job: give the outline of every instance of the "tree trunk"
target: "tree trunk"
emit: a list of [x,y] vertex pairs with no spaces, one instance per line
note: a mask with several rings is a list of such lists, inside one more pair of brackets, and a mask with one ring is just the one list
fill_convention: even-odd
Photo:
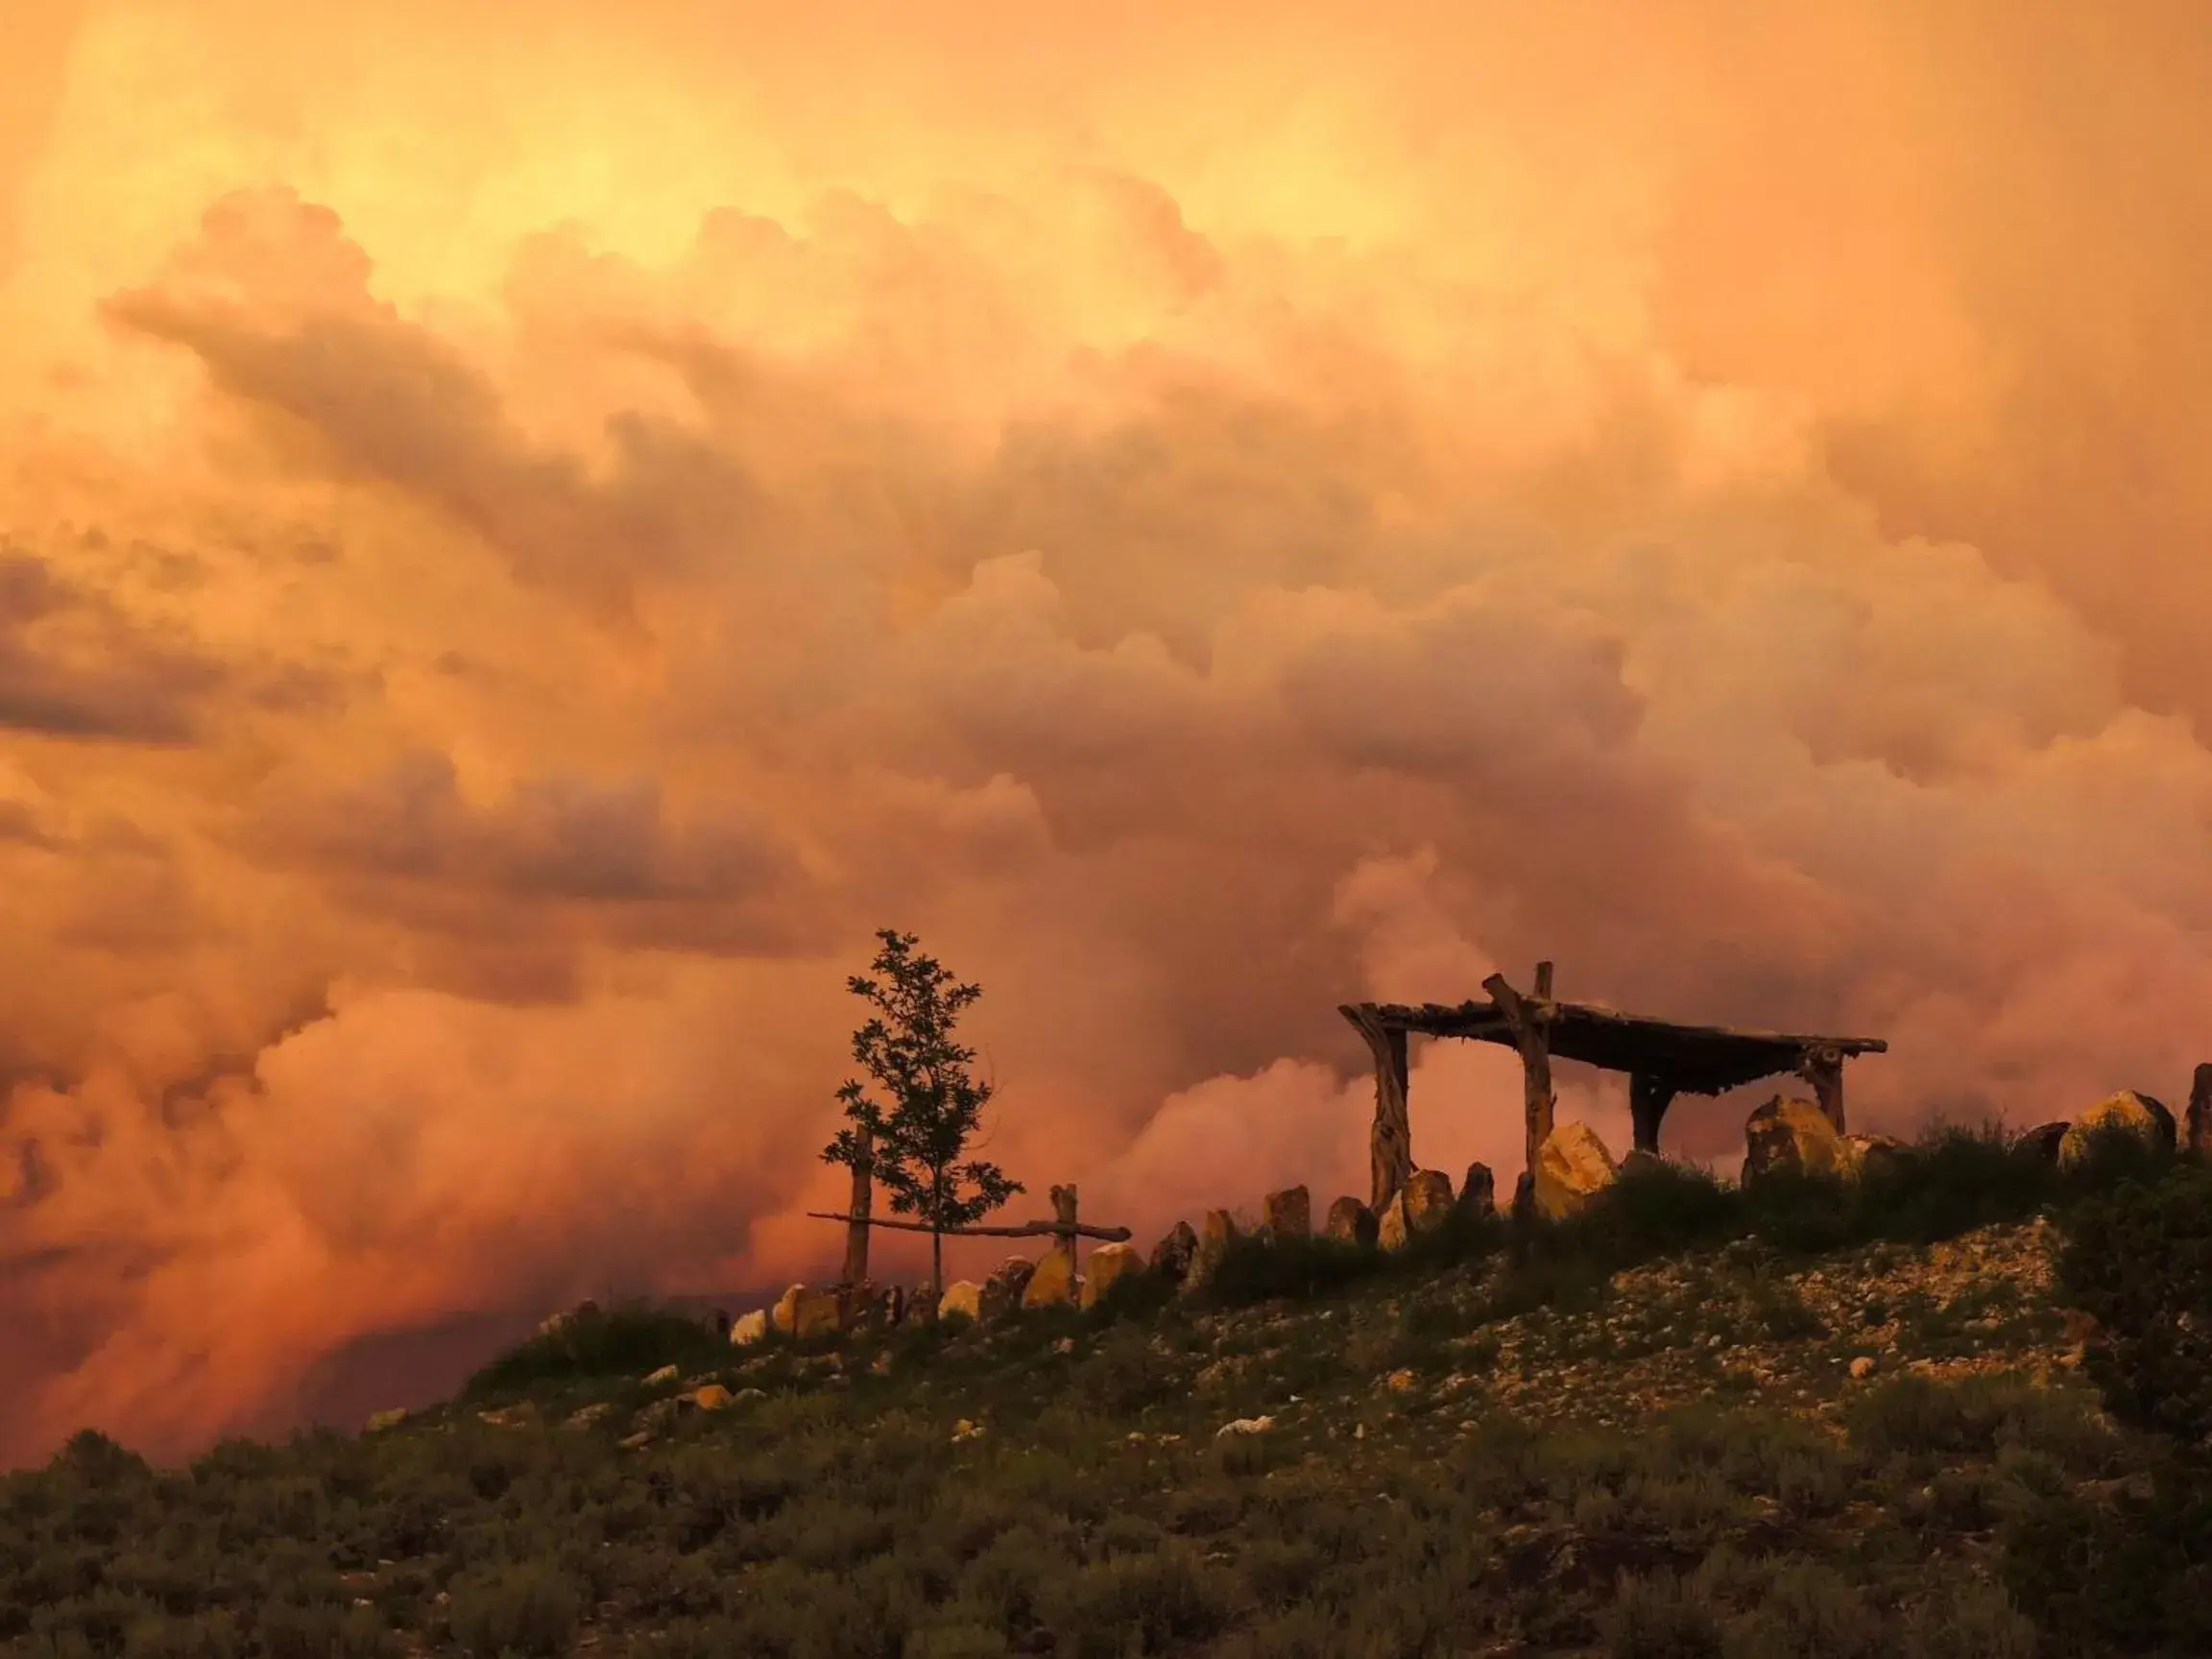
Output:
[[850,1214],[855,1219],[848,1225],[842,1282],[850,1286],[860,1286],[867,1278],[870,1229],[866,1219],[872,1213],[872,1162],[874,1142],[872,1132],[863,1127],[856,1132],[862,1158],[854,1169]]
[[942,1262],[942,1231],[932,1230],[932,1288],[938,1299],[942,1299],[944,1287]]

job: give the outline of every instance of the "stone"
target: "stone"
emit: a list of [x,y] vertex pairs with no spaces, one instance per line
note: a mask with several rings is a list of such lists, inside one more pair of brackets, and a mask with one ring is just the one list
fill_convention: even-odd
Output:
[[1080,1305],[1086,1309],[1094,1307],[1108,1294],[1114,1285],[1132,1278],[1144,1269],[1142,1255],[1133,1245],[1122,1242],[1109,1242],[1098,1247],[1091,1255],[1088,1273],[1083,1283]]
[[1845,1142],[1814,1101],[1778,1094],[1750,1113],[1745,1128],[1746,1155],[1741,1178],[1746,1186],[1773,1172],[1791,1171],[1816,1175],[1845,1175],[1850,1169],[1850,1153]]
[[1262,1234],[1273,1239],[1296,1238],[1303,1239],[1310,1235],[1310,1200],[1309,1188],[1300,1185],[1265,1194],[1262,1203]]
[[1619,1177],[1618,1166],[1602,1141],[1589,1125],[1578,1120],[1557,1124],[1538,1148],[1533,1193],[1534,1204],[1541,1214],[1556,1220],[1581,1212],[1597,1194],[1611,1187]]
[[770,1323],[775,1330],[786,1334],[794,1332],[795,1310],[798,1300],[807,1290],[804,1284],[792,1284],[781,1295],[770,1310]]
[[1328,1214],[1324,1230],[1327,1237],[1343,1242],[1370,1246],[1376,1244],[1378,1233],[1378,1218],[1367,1205],[1353,1195],[1341,1196],[1333,1203]]
[[671,1363],[662,1366],[649,1374],[643,1380],[644,1384],[649,1387],[675,1381],[679,1374],[679,1368]]
[[2047,1163],[2056,1163],[2065,1137],[2072,1127],[2070,1121],[2060,1120],[2042,1124],[2027,1130],[2012,1142],[2011,1150],[2021,1157]]
[[746,1313],[733,1321],[729,1335],[730,1342],[734,1346],[747,1346],[763,1340],[768,1333],[770,1310],[762,1309]]
[[791,1332],[795,1338],[803,1340],[835,1334],[840,1328],[840,1298],[833,1289],[803,1289],[793,1302]]
[[906,1297],[906,1319],[925,1325],[934,1322],[939,1310],[939,1294],[931,1286],[917,1286]]
[[1870,1356],[1858,1356],[1851,1360],[1848,1368],[1850,1377],[1855,1380],[1863,1380],[1872,1374],[1876,1367],[1876,1361]]
[[1496,1212],[1494,1171],[1485,1164],[1479,1161],[1469,1164],[1458,1198],[1459,1206],[1472,1216],[1486,1220]]
[[1904,1167],[1911,1156],[1911,1148],[1897,1138],[1878,1133],[1845,1135],[1844,1140],[1850,1174],[1861,1178],[1870,1173],[1893,1173]]
[[1429,1235],[1444,1225],[1452,1211],[1454,1198],[1449,1176],[1441,1170],[1416,1169],[1408,1178],[1404,1190],[1406,1217],[1408,1228],[1415,1235]]
[[2107,1126],[2124,1127],[2150,1143],[2172,1151],[2176,1142],[2176,1123],[2172,1113],[2158,1101],[2134,1090],[2122,1090],[2087,1108],[2063,1136],[2056,1160],[2061,1167],[2073,1167],[2086,1156],[2093,1139]]
[[1206,1213],[1203,1229],[1183,1285],[1185,1290],[1193,1291],[1202,1288],[1213,1280],[1227,1253],[1239,1235],[1233,1216],[1225,1210],[1213,1210]]
[[946,1287],[937,1309],[940,1317],[949,1317],[958,1314],[979,1322],[981,1315],[981,1286],[974,1281],[956,1281]]
[[405,1408],[390,1408],[373,1413],[367,1420],[363,1431],[367,1433],[378,1433],[398,1426],[408,1418],[410,1412]]
[[963,1417],[956,1422],[951,1438],[956,1442],[969,1440],[982,1436],[985,1431],[983,1426]]
[[733,1397],[730,1389],[718,1383],[712,1383],[697,1389],[684,1397],[693,1406],[703,1410],[713,1411],[723,1409],[731,1404]]
[[1633,1147],[1620,1158],[1617,1170],[1618,1177],[1623,1179],[1665,1169],[1665,1160],[1658,1154],[1648,1149]]
[[1274,1427],[1274,1419],[1270,1414],[1257,1417],[1238,1419],[1225,1423],[1216,1430],[1214,1437],[1219,1438],[1234,1434],[1246,1435],[1265,1432]]
[[983,1283],[978,1317],[984,1322],[996,1324],[1023,1304],[1022,1300],[1038,1265],[1022,1256],[1013,1256],[1004,1260]]
[[1026,1310],[1073,1305],[1076,1291],[1074,1262],[1071,1251],[1055,1248],[1047,1251],[1038,1262],[1022,1294],[1021,1306]]
[[556,1312],[541,1322],[538,1328],[538,1334],[555,1334],[564,1330],[578,1319],[597,1315],[600,1310],[595,1300],[587,1299],[571,1310]]
[[563,1428],[567,1431],[580,1431],[590,1427],[612,1415],[615,1407],[612,1402],[600,1401],[584,1406],[564,1421]]
[[654,1437],[652,1432],[648,1430],[635,1432],[621,1438],[617,1443],[621,1449],[631,1451],[639,1451],[651,1444]]
[[1197,1236],[1187,1221],[1179,1220],[1154,1246],[1149,1259],[1151,1268],[1172,1284],[1181,1284],[1188,1275],[1198,1247]]
[[1532,1171],[1523,1169],[1517,1176],[1510,1214],[1515,1221],[1525,1221],[1532,1218],[1536,1213],[1535,1179]]
[[864,1281],[857,1286],[842,1285],[837,1287],[840,1328],[849,1331],[883,1329],[896,1322],[892,1311],[896,1287],[878,1285],[872,1281]]

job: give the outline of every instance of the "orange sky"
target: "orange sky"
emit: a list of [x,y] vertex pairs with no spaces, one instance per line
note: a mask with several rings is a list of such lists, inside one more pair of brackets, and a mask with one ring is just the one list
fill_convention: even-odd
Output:
[[[0,59],[0,1464],[91,1421],[164,1456],[287,1417],[315,1360],[359,1335],[616,1286],[675,1292],[777,1282],[834,1261],[829,1139],[873,927],[908,927],[986,993],[970,1024],[1002,1094],[991,1152],[1032,1188],[1076,1179],[1090,1216],[1157,1229],[1287,1181],[1359,1191],[1370,1087],[1341,999],[1454,998],[1551,955],[1562,993],[1664,1014],[1889,1037],[1849,1079],[1858,1124],[1903,1129],[1933,1111],[2042,1120],[2122,1085],[2176,1097],[2212,1045],[2212,41],[2192,0],[2128,8],[1678,3],[1076,7],[550,0],[38,0]],[[1419,1054],[1413,1144],[1424,1166],[1515,1158],[1519,1080],[1503,1049]],[[1744,1098],[1676,1106],[1669,1145],[1724,1161],[1740,1144]],[[1564,1068],[1563,1110],[1626,1142],[1621,1081]]]

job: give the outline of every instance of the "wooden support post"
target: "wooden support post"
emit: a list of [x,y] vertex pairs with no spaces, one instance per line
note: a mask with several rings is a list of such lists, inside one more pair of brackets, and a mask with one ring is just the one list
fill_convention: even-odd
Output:
[[2185,1146],[2190,1156],[2201,1159],[2212,1155],[2212,1062],[2196,1067],[2185,1120]]
[[[1498,973],[1486,977],[1482,986],[1505,1019],[1523,1062],[1525,1092],[1526,1171],[1533,1176],[1540,1148],[1552,1132],[1555,1107],[1550,1066],[1549,997],[1541,1006],[1520,996]],[[1551,964],[1545,962],[1538,967],[1538,983],[1548,991],[1551,983]]]
[[1674,1083],[1659,1073],[1636,1072],[1629,1079],[1634,1149],[1658,1155],[1661,1125],[1665,1113],[1676,1092]]
[[1807,1050],[1800,1064],[1799,1074],[1814,1088],[1815,1102],[1839,1136],[1846,1133],[1842,1077],[1842,1054],[1834,1046],[1820,1046]]
[[854,1168],[843,1270],[843,1284],[857,1286],[867,1280],[873,1183],[872,1171],[873,1135],[864,1126],[856,1132],[863,1156],[862,1162]]
[[1403,1029],[1385,1028],[1372,1004],[1343,1005],[1339,1011],[1362,1034],[1373,1055],[1376,1078],[1376,1106],[1370,1141],[1371,1204],[1379,1215],[1394,1194],[1407,1185],[1412,1171],[1407,1097],[1409,1075],[1407,1034]]
[[1053,1249],[1068,1257],[1071,1272],[1077,1263],[1077,1188],[1071,1184],[1051,1186],[1049,1194],[1054,1210],[1055,1234]]

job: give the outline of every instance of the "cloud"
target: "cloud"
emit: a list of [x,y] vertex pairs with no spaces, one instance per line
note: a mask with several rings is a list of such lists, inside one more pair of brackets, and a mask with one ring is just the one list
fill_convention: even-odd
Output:
[[[837,1172],[821,1166],[874,927],[908,926],[984,994],[970,1033],[999,1091],[990,1153],[1032,1190],[1074,1179],[1090,1214],[1145,1231],[1291,1183],[1360,1191],[1372,1083],[1340,1001],[1456,997],[1552,959],[1561,993],[1666,1016],[1888,1037],[1849,1077],[1856,1121],[1903,1129],[1936,1112],[2059,1118],[2112,1087],[2181,1088],[2212,985],[2212,770],[2202,689],[2203,226],[2207,65],[2183,6],[2152,6],[2126,36],[1993,10],[1552,7],[1405,21],[1350,6],[1200,20],[1143,6],[1051,31],[998,0],[956,0],[917,19],[666,5],[403,4],[403,29],[257,0],[89,10],[55,53],[0,63],[0,108],[45,112],[0,139],[0,211],[25,252],[0,288],[0,864],[13,945],[0,959],[0,1286],[4,1458],[35,1457],[85,1420],[170,1455],[332,1400],[331,1364],[381,1333],[502,1330],[587,1290],[717,1291],[827,1269]],[[1413,1052],[1415,1153],[1448,1170],[1518,1156],[1519,1079],[1503,1049],[1436,1043]],[[1730,1163],[1745,1099],[1675,1105],[1669,1149]],[[1562,1110],[1625,1139],[1621,1082],[1561,1067]]]

